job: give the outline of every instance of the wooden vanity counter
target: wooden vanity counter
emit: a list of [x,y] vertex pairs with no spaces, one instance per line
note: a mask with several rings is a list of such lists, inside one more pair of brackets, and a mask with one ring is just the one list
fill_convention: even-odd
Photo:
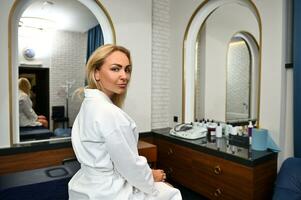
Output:
[[206,139],[192,140],[187,140],[175,137],[169,134],[170,127],[166,129],[154,130],[152,136],[143,138],[141,140],[151,141],[157,146],[158,156],[157,167],[163,169],[167,172],[167,176],[169,180],[173,181],[193,190],[210,199],[227,199],[232,200],[239,199],[246,200],[250,199],[263,200],[271,199],[273,190],[274,183],[277,173],[277,153],[270,151],[255,151],[251,149],[237,146],[228,143],[227,140],[217,140],[211,143],[207,143]]
[[[61,165],[63,160],[73,158],[75,157],[72,147],[70,139],[59,141],[53,141],[38,143],[34,143],[23,145],[15,145],[14,147],[8,148],[0,149],[0,175],[10,173],[41,168],[59,165]],[[145,156],[150,163],[155,167],[157,160],[157,149],[156,145],[143,141],[138,141],[138,150],[140,155]]]

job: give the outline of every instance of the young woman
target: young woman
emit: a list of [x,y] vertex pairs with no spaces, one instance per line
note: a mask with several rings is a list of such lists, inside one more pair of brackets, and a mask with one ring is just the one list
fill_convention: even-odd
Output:
[[31,127],[38,126],[43,126],[47,128],[48,126],[48,122],[46,117],[42,115],[37,115],[33,109],[32,106],[32,102],[30,98],[31,85],[27,78],[19,78],[18,82],[19,88],[19,96],[18,94],[19,102],[19,123],[20,127],[24,127],[33,126]]
[[131,61],[130,52],[123,47],[114,45],[104,45],[96,50],[89,59],[87,65],[87,75],[88,85],[84,90],[84,99],[79,112],[75,120],[72,130],[72,144],[77,158],[81,164],[81,168],[73,177],[69,183],[69,200],[87,199],[92,200],[135,200],[145,199],[164,200],[182,200],[180,191],[164,183],[166,176],[163,170],[151,170],[147,164],[147,160],[143,157],[138,155],[137,145],[138,139],[138,135],[135,122],[124,112],[120,109],[126,94],[127,87],[130,81],[132,68]]

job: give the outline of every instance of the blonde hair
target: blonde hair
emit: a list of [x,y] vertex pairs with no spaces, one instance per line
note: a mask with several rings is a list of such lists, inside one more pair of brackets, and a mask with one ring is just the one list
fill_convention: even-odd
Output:
[[[87,88],[92,89],[98,89],[102,91],[103,91],[101,84],[100,84],[95,80],[95,76],[94,75],[96,70],[100,69],[104,63],[107,57],[116,51],[119,51],[125,54],[129,60],[130,65],[132,65],[130,51],[124,47],[111,44],[106,44],[96,49],[90,57],[86,65],[86,70],[87,84],[88,82]],[[114,94],[113,98],[111,99],[112,101],[116,106],[121,107],[124,101],[126,94],[126,92],[122,94]]]
[[28,79],[26,78],[21,77],[18,81],[19,89],[28,95],[30,95],[31,85]]

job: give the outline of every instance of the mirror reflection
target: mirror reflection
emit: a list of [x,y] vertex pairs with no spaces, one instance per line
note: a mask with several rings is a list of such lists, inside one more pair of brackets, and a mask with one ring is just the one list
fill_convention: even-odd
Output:
[[250,118],[250,84],[251,86],[250,79],[250,52],[246,43],[242,38],[238,37],[233,37],[230,42],[229,45],[227,57],[227,67],[226,72],[227,76],[226,90],[226,120],[242,119],[246,119]]
[[[28,94],[28,104],[31,108],[31,113],[36,115],[31,116],[31,120],[35,123],[28,124],[24,123],[24,113],[21,114],[23,109],[19,100],[19,109],[20,141],[64,137],[70,136],[71,127],[78,111],[81,101],[77,98],[72,98],[73,92],[78,88],[84,86],[85,76],[84,68],[87,58],[95,48],[103,44],[102,31],[95,16],[91,12],[90,10],[78,1],[70,0],[52,0],[48,1],[42,0],[38,0],[29,5],[22,14],[19,22],[18,35],[19,67],[19,78],[25,78],[30,84],[31,88]],[[39,121],[42,116],[50,123],[46,126]],[[19,91],[19,96],[24,93]]]
[[219,121],[241,121],[256,120],[258,116],[259,80],[259,53],[258,43],[260,30],[256,18],[250,10],[244,6],[232,3],[222,6],[213,11],[202,25],[199,31],[196,43],[195,94],[195,100],[194,113],[195,119],[211,119]]
[[257,119],[258,99],[258,83],[259,77],[258,73],[259,69],[258,56],[258,46],[251,34],[245,33],[238,33],[231,38],[229,45],[227,57],[227,71],[226,104],[226,121],[240,120]]

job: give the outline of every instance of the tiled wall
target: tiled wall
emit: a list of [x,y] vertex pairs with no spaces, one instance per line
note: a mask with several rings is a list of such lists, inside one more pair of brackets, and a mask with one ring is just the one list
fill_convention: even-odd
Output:
[[206,118],[204,105],[205,105],[205,74],[206,66],[205,68],[206,59],[206,55],[205,57],[206,52],[205,47],[206,49],[206,26],[203,26],[203,27],[198,34],[197,41],[197,47],[196,62],[197,69],[196,67],[196,72],[195,99],[195,119],[200,120],[204,119]]
[[196,76],[195,95],[195,119],[200,120],[204,118],[204,114],[205,113],[201,112],[201,104],[204,104],[201,97],[201,82],[202,84],[201,75],[201,67],[205,67],[202,65],[201,64],[201,53],[202,51],[201,46],[202,42],[200,39],[201,35],[199,33],[197,41],[197,48],[196,57],[197,63],[196,72]]
[[227,105],[226,109],[227,115],[227,119],[244,118],[248,118],[249,108],[249,95],[250,88],[249,90],[250,80],[250,57],[248,48],[244,42],[240,41],[232,44],[229,49],[227,71]]
[[73,82],[72,86],[69,91],[69,110],[70,126],[71,126],[75,118],[80,106],[80,100],[75,98],[70,97],[75,89],[84,86],[85,73],[84,68],[86,59],[87,39],[87,33],[70,32],[62,31],[58,31],[54,40],[53,46],[53,50],[51,59],[50,76],[50,110],[52,106],[66,105],[66,95],[64,87],[68,81]]
[[170,27],[169,22],[170,18],[169,7],[169,0],[153,0],[152,19],[152,106],[151,127],[152,129],[165,127],[169,127],[169,118],[170,108],[169,104],[170,98],[169,91],[170,93],[170,76],[169,76],[171,68],[170,64],[169,49]]

